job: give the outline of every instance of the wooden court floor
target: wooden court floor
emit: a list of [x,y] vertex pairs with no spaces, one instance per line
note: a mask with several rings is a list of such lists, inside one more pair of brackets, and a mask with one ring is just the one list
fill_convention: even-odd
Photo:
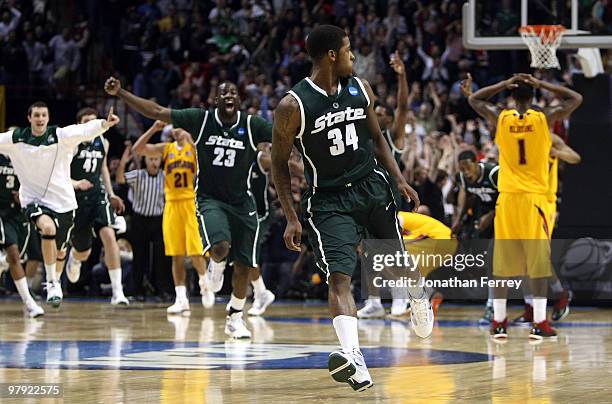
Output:
[[[226,340],[224,333],[224,304],[218,304],[212,311],[204,311],[194,299],[190,317],[167,317],[163,306],[148,304],[118,310],[103,302],[67,300],[58,311],[46,307],[47,313],[43,319],[30,320],[23,317],[20,304],[14,300],[0,300],[0,383],[63,383],[63,399],[48,400],[0,398],[0,402],[133,403],[246,403],[327,402],[434,403],[470,402],[501,403],[612,402],[609,383],[612,379],[612,309],[576,308],[558,328],[560,338],[537,345],[528,344],[527,329],[511,328],[508,344],[499,345],[489,340],[487,330],[478,327],[476,321],[481,314],[481,307],[443,305],[433,334],[428,340],[421,340],[413,334],[407,321],[374,320],[360,321],[360,338],[363,352],[376,385],[364,393],[355,393],[347,386],[333,382],[326,369],[327,354],[336,347],[336,338],[324,305],[274,304],[264,317],[248,321],[254,335],[251,342]],[[509,314],[520,314],[516,306]]]

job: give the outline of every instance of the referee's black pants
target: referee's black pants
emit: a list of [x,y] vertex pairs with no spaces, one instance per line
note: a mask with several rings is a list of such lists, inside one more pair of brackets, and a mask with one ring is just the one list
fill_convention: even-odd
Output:
[[144,216],[134,213],[130,233],[130,237],[133,249],[133,263],[132,276],[133,294],[138,295],[144,295],[143,280],[144,274],[147,273],[147,277],[149,281],[155,288],[158,295],[162,293],[173,294],[173,282],[171,272],[171,257],[165,257],[162,228],[162,216]]

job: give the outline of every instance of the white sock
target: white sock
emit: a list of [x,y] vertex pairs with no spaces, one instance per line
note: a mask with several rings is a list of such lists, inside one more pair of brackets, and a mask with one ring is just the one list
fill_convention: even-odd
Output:
[[187,300],[186,290],[186,286],[182,285],[183,286],[175,286],[176,300]]
[[563,286],[558,278],[552,283],[550,285],[551,290],[555,293],[559,293],[563,292]]
[[219,262],[218,263],[211,259],[209,263],[209,270],[213,272],[214,273],[219,273],[224,271],[226,266],[226,260]]
[[490,299],[487,299],[486,307],[493,307],[493,300],[495,299],[491,298],[488,298]]
[[492,301],[494,298],[494,291],[493,287],[489,287],[488,290],[488,302],[490,301],[492,307]]
[[205,274],[200,274],[198,273],[199,280],[199,284],[202,289],[202,285],[205,285],[206,283],[205,278]]
[[230,299],[230,308],[234,309],[235,310],[242,311],[244,307],[246,301],[246,297],[241,299],[237,298],[232,292]]
[[533,298],[533,319],[535,323],[539,323],[545,320],[546,320],[546,311],[547,299],[545,298]]
[[506,307],[507,299],[497,299],[497,298],[493,300],[494,318],[494,320],[499,323],[503,322],[506,318],[507,316],[506,311]]
[[344,315],[340,315],[333,318],[333,325],[339,340],[343,352],[348,353],[352,352],[355,349],[359,350],[358,327],[358,322],[356,317]]
[[29,289],[32,289],[34,280],[34,277],[30,278],[27,278],[27,284]]
[[380,296],[368,296],[368,300],[370,303],[371,304],[375,306],[380,306],[382,305]]
[[524,300],[525,304],[529,304],[529,305],[533,306],[533,301],[534,299],[532,294],[529,294],[524,296]]
[[55,262],[51,264],[44,264],[45,269],[46,273],[46,279],[47,283],[53,282],[54,283],[58,281],[57,277],[56,268],[56,264]]
[[22,278],[14,281],[15,285],[22,300],[24,304],[28,305],[33,304],[35,303],[29,292],[27,281],[25,277]]
[[266,291],[266,287],[262,276],[258,276],[260,277],[251,282],[255,294],[258,295],[262,294]]
[[122,272],[121,268],[116,268],[118,269],[109,269],[108,273],[111,281],[112,291],[114,296],[118,296],[123,295],[122,282]]

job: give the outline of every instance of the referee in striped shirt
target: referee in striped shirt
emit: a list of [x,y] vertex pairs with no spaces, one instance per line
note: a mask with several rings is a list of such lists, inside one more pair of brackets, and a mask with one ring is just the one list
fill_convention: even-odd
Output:
[[131,240],[134,253],[132,275],[133,294],[137,296],[144,296],[143,279],[146,269],[149,268],[149,282],[156,287],[158,295],[169,295],[173,287],[168,257],[164,255],[162,224],[162,216],[164,208],[164,172],[160,169],[161,157],[145,157],[146,169],[137,169],[125,173],[125,169],[131,157],[131,149],[129,145],[125,149],[116,173],[116,179],[119,184],[127,184],[132,191],[132,206],[133,214],[131,224]]

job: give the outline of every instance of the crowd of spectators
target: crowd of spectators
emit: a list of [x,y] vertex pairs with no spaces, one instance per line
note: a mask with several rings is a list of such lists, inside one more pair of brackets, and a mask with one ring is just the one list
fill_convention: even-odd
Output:
[[[397,51],[405,65],[410,88],[406,151],[402,157],[402,169],[407,179],[417,190],[432,216],[450,225],[455,208],[457,153],[472,148],[482,160],[497,161],[497,154],[490,127],[472,111],[460,90],[460,83],[470,72],[474,80],[473,89],[494,83],[518,71],[529,71],[528,51],[469,51],[462,46],[461,9],[464,0],[397,1],[391,0],[218,0],[214,2],[199,0],[30,1],[0,0],[0,83],[49,96],[75,96],[74,88],[99,87],[110,72],[116,75],[136,94],[173,108],[208,107],[214,104],[217,85],[227,79],[238,84],[242,101],[242,109],[272,121],[274,109],[288,89],[309,74],[311,66],[305,48],[305,38],[315,24],[332,23],[344,28],[349,35],[355,57],[354,73],[370,82],[380,102],[392,109],[396,107],[397,77],[389,65],[389,56]],[[308,257],[287,252],[282,239],[283,217],[276,202],[272,207],[274,219],[264,252],[264,259],[279,273],[286,274],[293,281],[283,283],[283,294],[309,295],[321,283],[313,271],[300,270],[310,266]],[[502,35],[516,31],[520,13],[513,2],[504,0],[500,3],[482,2],[480,33]],[[612,2],[604,0],[584,0],[580,2],[582,15],[588,15],[588,24],[600,33],[612,33]],[[570,84],[572,73],[580,70],[572,57],[562,58],[563,70],[543,73],[547,80]],[[139,136],[152,122],[138,115],[140,129],[123,135],[128,139]],[[538,103],[545,105],[554,101],[550,94],[538,93]],[[110,156],[109,161],[111,174],[120,166],[119,157]],[[298,177],[293,184],[297,200],[305,181]],[[567,139],[566,124],[557,122],[554,130]],[[140,161],[133,161],[134,168],[140,168]]]

